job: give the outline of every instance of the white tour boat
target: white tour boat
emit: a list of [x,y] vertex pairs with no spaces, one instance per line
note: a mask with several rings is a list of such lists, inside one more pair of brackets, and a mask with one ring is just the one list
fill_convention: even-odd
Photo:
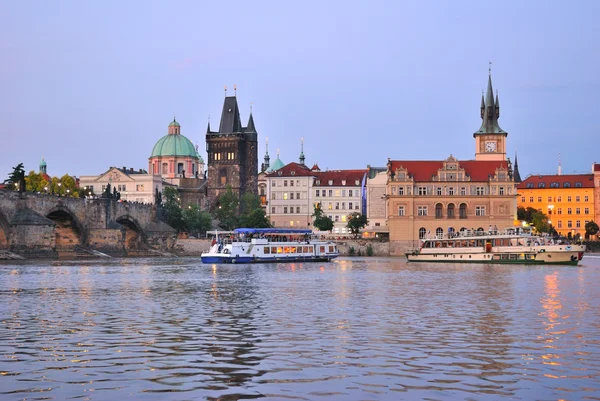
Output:
[[202,263],[269,263],[302,261],[306,262],[321,261],[330,261],[339,255],[336,244],[330,241],[325,241],[311,235],[312,231],[308,229],[261,228],[237,228],[230,236],[213,239],[210,250],[201,254]]
[[527,264],[562,264],[577,265],[582,258],[586,249],[585,245],[570,244],[544,237],[534,235],[521,229],[509,228],[503,232],[495,231],[486,232],[482,231],[468,231],[422,240],[420,248],[406,253],[407,261],[416,262],[453,262],[476,263],[504,263]]

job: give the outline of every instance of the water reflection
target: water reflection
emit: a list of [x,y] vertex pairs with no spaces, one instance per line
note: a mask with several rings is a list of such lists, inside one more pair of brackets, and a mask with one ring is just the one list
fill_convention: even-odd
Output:
[[60,262],[49,265],[0,265],[0,399],[239,399],[243,398],[310,399],[325,397],[336,399],[447,399],[449,393],[459,399],[524,399],[593,398],[600,383],[600,292],[597,285],[600,269],[593,268],[462,265],[436,265],[406,264],[402,259],[356,258],[321,264],[290,264],[239,266],[202,265],[193,260],[118,260],[112,263]]

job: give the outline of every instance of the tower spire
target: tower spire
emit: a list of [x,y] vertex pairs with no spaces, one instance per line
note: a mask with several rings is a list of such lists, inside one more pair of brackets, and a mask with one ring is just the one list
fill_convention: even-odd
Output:
[[[491,61],[489,67],[488,83],[485,97],[482,96],[481,114],[483,121],[479,130],[473,134],[474,136],[484,134],[502,134],[507,135],[507,133],[499,127],[498,121],[499,115],[499,104],[495,101],[491,75]],[[496,100],[498,99],[498,95],[496,93]]]
[[515,150],[515,157],[514,170],[513,174],[514,180],[515,183],[519,183],[522,182],[518,167],[517,153]]
[[299,159],[299,164],[304,165],[305,165],[305,156],[303,152],[303,149],[304,139],[302,136],[301,141],[301,151]]
[[269,169],[270,165],[270,157],[268,151],[268,137],[266,137],[265,140],[266,149],[265,153],[264,160],[262,168],[262,171],[265,171]]

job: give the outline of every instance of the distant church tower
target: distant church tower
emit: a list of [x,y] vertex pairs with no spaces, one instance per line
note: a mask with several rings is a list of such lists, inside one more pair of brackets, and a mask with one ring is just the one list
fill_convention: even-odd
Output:
[[208,156],[207,167],[207,195],[212,207],[215,203],[218,197],[226,191],[227,186],[231,186],[234,193],[240,196],[247,192],[257,194],[258,176],[258,157],[257,134],[251,111],[247,126],[242,127],[236,95],[225,97],[220,123],[219,130],[215,132],[211,131],[209,122],[206,135],[206,144]]
[[476,141],[476,145],[475,160],[506,160],[506,138],[508,133],[501,129],[498,124],[498,120],[500,116],[499,98],[497,92],[495,100],[494,99],[491,76],[491,68],[490,68],[488,80],[487,92],[484,99],[483,92],[482,95],[480,113],[482,120],[482,124],[479,130],[473,134]]
[[39,173],[42,174],[47,174],[47,164],[44,159],[42,159],[39,166]]

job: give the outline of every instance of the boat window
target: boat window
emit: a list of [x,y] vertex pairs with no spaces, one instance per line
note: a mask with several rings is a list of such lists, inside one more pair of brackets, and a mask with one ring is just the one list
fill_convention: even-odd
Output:
[[264,254],[270,254],[270,247],[264,247]]
[[320,252],[321,253],[325,253],[325,246],[320,246],[319,250]]
[[309,246],[308,248],[308,252],[312,254],[314,253],[314,249],[313,249],[314,247],[313,246]]
[[279,254],[283,253],[283,248],[281,247],[277,247],[277,253]]
[[300,247],[300,246],[296,248],[296,253],[302,253],[303,251],[303,247]]

